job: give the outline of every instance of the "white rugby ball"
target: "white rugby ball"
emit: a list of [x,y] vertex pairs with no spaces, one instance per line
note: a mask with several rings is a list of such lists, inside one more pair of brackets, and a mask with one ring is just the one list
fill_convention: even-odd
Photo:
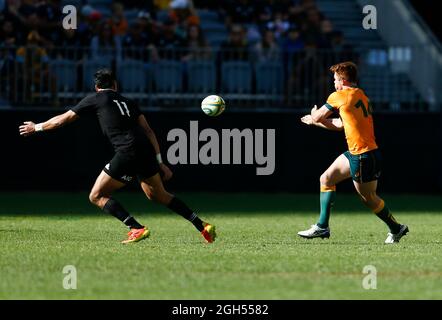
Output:
[[202,101],[201,106],[202,109],[205,114],[212,117],[219,116],[225,109],[225,102],[223,98],[217,95],[209,95]]

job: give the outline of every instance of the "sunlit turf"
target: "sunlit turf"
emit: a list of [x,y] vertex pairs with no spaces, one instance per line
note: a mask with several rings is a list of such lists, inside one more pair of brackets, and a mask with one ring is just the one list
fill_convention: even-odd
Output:
[[[196,209],[202,218],[216,225],[219,237],[214,244],[206,244],[193,226],[179,216],[146,201],[140,194],[122,193],[116,196],[132,214],[151,229],[151,238],[137,244],[127,245],[120,244],[127,231],[121,223],[90,205],[85,194],[44,193],[0,194],[0,299],[442,299],[442,198],[434,196],[385,196],[386,201],[399,221],[409,225],[411,232],[396,245],[383,245],[388,230],[382,222],[360,204],[356,196],[339,194],[331,220],[332,237],[328,240],[317,239],[307,240],[297,237],[295,232],[309,227],[317,219],[318,201],[317,195],[270,194],[183,194],[179,196]],[[67,265],[74,265],[77,271],[77,290],[63,289],[63,268]],[[367,265],[373,265],[377,271],[376,289],[366,290],[362,285],[365,275],[362,268]]]

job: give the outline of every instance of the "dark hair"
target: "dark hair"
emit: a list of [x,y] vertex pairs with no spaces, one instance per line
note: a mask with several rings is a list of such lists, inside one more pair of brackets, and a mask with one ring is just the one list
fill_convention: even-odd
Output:
[[207,41],[205,37],[202,29],[200,25],[196,24],[189,24],[187,30],[187,41],[189,45],[190,40],[190,36],[189,36],[191,27],[192,28],[196,28],[198,31],[198,36],[197,41],[199,46],[202,47],[207,47],[208,45]]
[[106,69],[101,69],[96,72],[94,76],[94,81],[96,86],[101,89],[108,89],[114,87],[115,77],[112,71],[108,69],[104,68]]

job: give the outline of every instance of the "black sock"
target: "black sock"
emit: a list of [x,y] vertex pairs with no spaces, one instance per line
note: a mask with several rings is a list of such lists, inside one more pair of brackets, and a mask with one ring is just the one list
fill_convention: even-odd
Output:
[[176,213],[180,215],[192,223],[197,229],[200,232],[204,230],[203,221],[199,219],[199,217],[189,208],[188,208],[186,204],[176,197],[174,197],[171,201],[168,206],[169,209]]
[[121,204],[114,199],[110,198],[103,208],[103,211],[115,217],[124,223],[124,224],[130,228],[140,229],[144,227],[141,225],[132,217],[130,215],[121,205]]

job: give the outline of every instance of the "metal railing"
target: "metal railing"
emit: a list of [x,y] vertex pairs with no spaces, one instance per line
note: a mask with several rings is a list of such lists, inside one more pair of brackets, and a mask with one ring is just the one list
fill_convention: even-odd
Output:
[[[74,104],[81,98],[93,90],[93,75],[98,68],[108,67],[115,71],[121,91],[125,94],[139,100],[141,106],[170,110],[181,109],[196,110],[204,97],[210,94],[218,94],[223,96],[232,110],[243,110],[272,111],[309,108],[315,104],[321,105],[334,89],[332,76],[328,70],[335,63],[351,60],[359,65],[361,86],[378,109],[399,111],[403,110],[418,111],[435,110],[430,106],[441,105],[433,95],[420,95],[408,77],[408,72],[421,48],[377,48],[361,51],[348,48],[327,50],[311,48],[293,52],[273,49],[256,50],[252,48],[237,50],[191,49],[187,48],[160,50],[154,48],[136,49],[129,48],[121,49],[115,48],[95,50],[83,48],[0,47],[0,107],[25,107],[29,106],[60,107]],[[426,62],[420,61],[424,68]]]

